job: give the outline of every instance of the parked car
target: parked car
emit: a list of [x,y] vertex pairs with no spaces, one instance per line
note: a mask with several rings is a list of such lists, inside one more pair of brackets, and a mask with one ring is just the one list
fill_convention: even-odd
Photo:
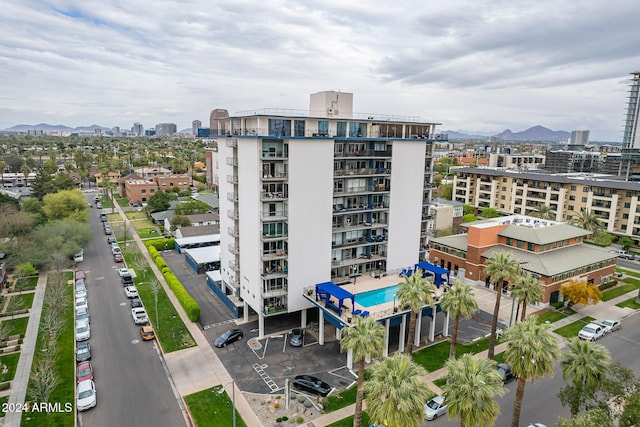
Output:
[[124,286],[128,286],[133,285],[134,281],[133,282],[133,278],[131,275],[127,274],[128,275],[121,276],[121,281],[123,285]]
[[291,346],[296,347],[300,347],[303,345],[304,335],[304,330],[302,329],[296,328],[291,331],[291,336],[289,342]]
[[121,253],[116,253],[114,256],[114,262],[119,263],[124,262],[124,261],[123,257]]
[[85,341],[77,343],[76,354],[76,360],[77,362],[81,362],[86,361],[91,359],[91,349],[90,344],[88,341]]
[[109,227],[105,227],[104,231],[105,235],[112,235],[112,233],[113,233],[111,228]]
[[140,328],[140,334],[143,341],[152,340],[155,338],[155,334],[153,328],[150,326],[144,326]]
[[127,299],[128,298],[133,298],[138,297],[138,292],[136,287],[134,286],[127,286],[124,288]]
[[74,256],[74,262],[78,263],[83,262],[84,258],[83,257],[83,249],[81,249],[80,252],[76,253]]
[[315,395],[327,396],[330,391],[331,391],[332,387],[318,378],[313,376],[307,375],[299,375],[294,378],[293,382],[293,386],[297,389],[301,390],[306,391]]
[[427,402],[424,407],[426,420],[434,420],[438,417],[445,414],[447,410],[447,405],[445,401],[445,396],[439,395],[434,397]]
[[76,299],[81,298],[86,298],[87,296],[87,294],[86,287],[79,287],[81,288],[76,288],[75,293],[75,297]]
[[121,253],[121,248],[116,244],[114,245],[112,245],[111,250],[113,255],[120,253]]
[[131,313],[135,324],[138,325],[144,325],[148,323],[148,319],[147,314],[144,308],[141,307],[131,308]]
[[586,325],[579,331],[578,336],[581,339],[585,340],[594,341],[604,336],[605,332],[605,327],[596,323],[590,323]]
[[119,276],[121,277],[126,276],[130,276],[130,272],[128,268],[119,268],[118,271]]
[[131,307],[134,308],[138,307],[142,307],[142,303],[138,296],[136,297],[131,299]]
[[600,322],[597,323],[605,327],[605,333],[609,333],[621,329],[621,322],[617,320],[604,320]]
[[106,214],[102,213],[101,212],[100,217],[101,221],[103,222],[107,222],[107,218]]
[[224,347],[229,344],[243,338],[243,331],[240,329],[230,329],[226,331],[219,337],[214,341],[214,345],[219,348]]
[[100,203],[100,197],[96,195],[93,200],[95,201],[93,202],[97,204],[99,201]]
[[102,209],[103,207],[102,203],[101,202],[97,202],[99,203],[96,203],[96,208],[98,209]]
[[78,364],[76,371],[76,378],[77,382],[88,380],[93,380],[94,378],[93,370],[91,362],[87,361]]
[[108,245],[111,246],[112,244],[117,242],[116,238],[112,237],[108,237],[107,240]]
[[89,322],[85,320],[86,321],[81,321],[80,323],[76,323],[75,334],[75,340],[78,341],[85,341],[89,339],[90,339],[90,329]]
[[97,402],[95,384],[93,380],[86,380],[78,383],[77,388],[76,407],[78,411],[83,411],[87,410],[96,406]]
[[79,280],[82,279],[82,280],[86,279],[86,275],[84,271],[80,270],[77,270],[75,273],[75,280]]
[[75,290],[85,290],[86,292],[86,284],[84,280],[77,280],[75,284]]
[[88,308],[84,307],[82,307],[76,310],[76,318],[75,316],[76,322],[82,321],[86,321],[89,322],[90,320],[90,316],[88,310]]
[[86,298],[79,298],[75,300],[75,309],[77,310],[83,308],[87,308],[88,310],[88,302]]
[[631,260],[633,260],[635,259],[635,255],[627,252],[624,250],[611,250],[608,252],[615,254],[620,258]]
[[511,368],[508,364],[504,363],[499,363],[495,366],[498,371],[502,376],[502,380],[503,384],[505,384],[515,379],[515,377],[512,372]]

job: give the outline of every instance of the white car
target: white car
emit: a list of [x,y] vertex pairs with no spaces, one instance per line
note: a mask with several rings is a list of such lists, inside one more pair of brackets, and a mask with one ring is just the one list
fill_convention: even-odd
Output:
[[76,310],[76,323],[80,322],[81,321],[85,321],[89,322],[90,320],[90,316],[87,308],[83,307]]
[[81,290],[85,290],[86,292],[86,282],[83,280],[79,280],[81,281],[77,281],[75,285],[75,289],[76,291]]
[[605,330],[605,333],[609,333],[621,329],[621,322],[617,320],[611,320],[607,319],[600,322],[598,323],[603,326],[604,326]]
[[147,314],[144,308],[140,307],[136,307],[131,309],[132,316],[135,324],[138,325],[143,325],[149,323],[148,319]]
[[129,269],[125,268],[119,268],[118,271],[120,277],[127,276],[125,275],[130,275],[130,273]]
[[136,287],[134,286],[127,286],[123,289],[125,289],[125,293],[128,299],[129,298],[133,298],[138,297],[138,292]]
[[435,420],[439,416],[446,414],[447,410],[447,405],[445,401],[445,396],[439,395],[434,397],[426,403],[424,407],[426,420]]
[[87,294],[86,287],[82,288],[78,288],[78,286],[75,291],[75,298],[77,299],[82,298],[86,298],[87,296]]
[[604,336],[605,332],[605,326],[595,323],[589,323],[581,329],[577,336],[581,339],[584,340],[594,341]]
[[87,320],[85,320],[76,323],[75,334],[75,339],[77,342],[81,341],[85,341],[89,339],[90,339],[90,328],[89,324]]
[[75,309],[77,310],[81,308],[87,308],[88,310],[88,302],[86,298],[86,297],[82,298],[77,298],[75,301]]
[[112,254],[114,255],[120,253],[121,253],[121,248],[118,246],[112,246],[111,251],[112,249]]
[[78,411],[83,411],[87,410],[96,406],[97,401],[95,384],[93,380],[86,380],[79,383],[78,382],[77,389],[76,406]]

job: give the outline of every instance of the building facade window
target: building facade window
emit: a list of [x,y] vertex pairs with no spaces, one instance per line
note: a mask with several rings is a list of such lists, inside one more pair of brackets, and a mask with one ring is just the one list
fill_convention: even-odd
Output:
[[294,136],[299,137],[304,137],[305,135],[305,121],[303,120],[295,120],[294,123]]

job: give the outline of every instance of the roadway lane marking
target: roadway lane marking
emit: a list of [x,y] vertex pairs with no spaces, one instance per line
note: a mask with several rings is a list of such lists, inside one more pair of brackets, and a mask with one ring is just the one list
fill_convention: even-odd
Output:
[[235,322],[235,319],[229,319],[227,320],[213,324],[203,326],[203,330],[205,330],[216,327],[222,325],[231,323]]

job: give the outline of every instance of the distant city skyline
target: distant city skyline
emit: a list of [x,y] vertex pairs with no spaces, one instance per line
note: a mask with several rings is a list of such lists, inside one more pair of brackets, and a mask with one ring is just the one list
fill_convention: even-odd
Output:
[[640,2],[622,0],[607,8],[599,1],[542,0],[525,4],[518,2],[455,0],[438,5],[406,0],[389,7],[364,2],[326,2],[310,5],[300,2],[267,3],[248,0],[241,3],[212,4],[203,0],[164,3],[161,9],[152,1],[124,2],[117,0],[96,7],[91,2],[67,1],[64,6],[50,0],[11,2],[0,0],[3,12],[0,29],[0,130],[19,124],[60,124],[72,127],[93,125],[130,129],[136,121],[149,128],[163,122],[176,123],[178,130],[190,128],[195,119],[206,125],[210,111],[219,107],[234,111],[267,108],[308,109],[309,94],[329,89],[354,93],[354,112],[418,116],[422,119],[442,123],[440,129],[485,134],[510,129],[517,132],[538,124],[554,130],[589,130],[591,141],[622,141],[630,73],[640,69],[639,34],[635,18],[640,15]]

